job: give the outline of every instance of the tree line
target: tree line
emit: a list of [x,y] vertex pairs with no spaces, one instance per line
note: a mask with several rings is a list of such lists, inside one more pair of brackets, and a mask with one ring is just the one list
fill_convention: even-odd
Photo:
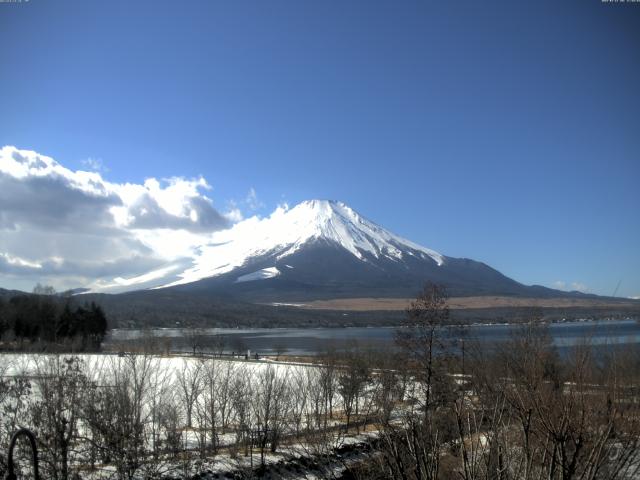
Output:
[[57,295],[52,288],[37,285],[33,294],[23,294],[15,295],[6,300],[0,299],[0,336],[3,340],[4,348],[11,349],[38,349],[49,350],[62,348],[77,351],[98,350],[108,330],[107,318],[102,308],[93,302],[82,305],[74,304],[70,298]]

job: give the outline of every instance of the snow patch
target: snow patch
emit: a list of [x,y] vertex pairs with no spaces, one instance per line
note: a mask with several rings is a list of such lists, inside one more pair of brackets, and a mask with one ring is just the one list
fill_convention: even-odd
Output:
[[247,274],[243,275],[237,278],[236,283],[251,281],[262,280],[275,277],[280,274],[279,270],[275,267],[270,267]]

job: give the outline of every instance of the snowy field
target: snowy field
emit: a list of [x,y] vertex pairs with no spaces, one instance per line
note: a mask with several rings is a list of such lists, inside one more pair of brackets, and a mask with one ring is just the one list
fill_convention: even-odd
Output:
[[[364,356],[327,357],[324,365],[136,354],[78,355],[1,354],[0,365],[0,452],[6,451],[10,434],[20,427],[30,428],[38,438],[43,478],[113,480],[199,478],[340,478],[344,471],[365,458],[370,464],[383,454],[388,462],[398,447],[410,450],[418,443],[423,450],[434,437],[425,434],[428,424],[421,422],[426,395],[420,384],[403,368],[372,368],[371,358]],[[466,467],[489,468],[498,432],[512,478],[519,478],[526,445],[516,416],[500,415],[499,422],[488,415],[504,409],[505,399],[539,394],[509,377],[498,377],[489,384],[491,395],[481,395],[472,382],[472,374],[445,374],[441,380],[450,383],[452,400],[440,406],[443,438],[434,443],[438,457],[449,462],[450,473],[458,475]],[[634,479],[639,472],[635,433],[637,402],[628,379],[618,389],[618,407],[628,422],[620,426],[616,437],[586,423],[581,434],[603,452],[597,465],[618,469],[615,478]],[[561,405],[593,405],[576,412],[589,413],[596,422],[608,403],[601,384],[565,382],[562,389],[549,390],[551,383],[543,381],[537,389]],[[536,468],[543,473],[547,467],[545,450],[535,446]],[[20,478],[26,478],[23,459]],[[488,369],[480,369],[474,375],[484,375]],[[622,416],[611,417],[620,423]]]
[[[306,469],[305,478],[324,478],[339,473],[355,452],[336,458],[333,452],[376,435],[374,421],[385,406],[374,375],[366,379],[349,374],[343,369],[271,362],[170,356],[89,354],[77,355],[1,354],[2,387],[0,405],[13,414],[2,423],[3,447],[12,431],[21,426],[31,428],[42,442],[42,456],[53,459],[45,464],[45,471],[53,472],[65,468],[88,477],[138,478],[152,475],[186,477],[206,470],[212,475],[256,469],[261,465],[279,470],[281,478],[298,478],[287,474],[287,465]],[[67,451],[60,453],[60,440],[68,441]]]

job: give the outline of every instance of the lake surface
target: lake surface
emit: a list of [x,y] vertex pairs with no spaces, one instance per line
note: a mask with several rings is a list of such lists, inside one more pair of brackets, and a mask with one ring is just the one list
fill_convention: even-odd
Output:
[[[178,328],[143,330],[117,329],[112,331],[105,341],[110,346],[138,344],[145,342],[153,342],[163,345],[173,351],[191,351],[195,343],[199,351],[210,352],[220,351],[220,345],[226,353],[251,351],[263,355],[282,353],[294,355],[315,355],[325,352],[328,348],[345,349],[356,343],[362,348],[393,349],[396,327],[355,327],[351,328],[299,328],[245,329],[214,328],[191,330]],[[624,345],[633,345],[640,348],[640,322],[630,319],[555,323],[548,326],[554,343],[560,351],[565,351],[577,345],[587,342],[599,348],[618,347]],[[509,340],[518,330],[518,325],[475,325],[453,330],[447,334],[453,342],[463,338],[465,343],[477,342],[489,345],[499,345]]]

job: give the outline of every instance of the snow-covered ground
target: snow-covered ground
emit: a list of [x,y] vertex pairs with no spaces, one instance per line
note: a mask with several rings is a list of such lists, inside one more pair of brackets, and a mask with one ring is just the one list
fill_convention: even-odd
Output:
[[[343,397],[339,394],[337,378],[330,379],[330,400],[319,391],[327,379],[317,366],[301,364],[285,364],[272,361],[215,360],[190,357],[104,354],[63,355],[29,354],[0,354],[0,374],[5,379],[25,378],[32,384],[27,397],[20,400],[26,405],[47,401],[42,394],[43,382],[54,381],[67,360],[78,357],[82,374],[100,388],[111,388],[118,382],[131,382],[130,388],[141,387],[141,415],[148,452],[155,444],[164,450],[171,435],[177,436],[182,457],[178,460],[166,451],[153,461],[154,468],[175,476],[205,471],[211,477],[258,467],[261,462],[260,448],[255,444],[245,457],[245,438],[242,431],[279,430],[279,446],[275,453],[263,452],[265,465],[280,472],[276,478],[296,478],[296,470],[305,467],[304,478],[325,478],[329,469],[336,475],[344,468],[347,457],[333,457],[334,450],[355,443],[366,442],[368,437],[377,433],[369,428],[367,434],[344,430],[345,418]],[[371,414],[374,408],[375,392],[370,389],[361,393],[358,408],[361,414]],[[113,465],[104,465],[89,474],[95,478],[112,477],[117,473]],[[176,413],[175,431],[170,431],[161,418],[167,408],[174,408]],[[18,424],[33,428],[29,408],[19,411]],[[90,428],[80,420],[77,427],[78,439],[90,436]],[[80,455],[71,462],[78,468],[85,468],[87,460]],[[215,438],[212,433],[212,417],[215,422]],[[217,451],[211,454],[214,438]],[[199,454],[203,449],[208,451],[204,458]],[[358,452],[351,452],[350,457],[357,458]],[[331,412],[325,410],[330,403],[333,407]],[[45,435],[36,429],[37,436]],[[141,477],[145,467],[140,466]]]

